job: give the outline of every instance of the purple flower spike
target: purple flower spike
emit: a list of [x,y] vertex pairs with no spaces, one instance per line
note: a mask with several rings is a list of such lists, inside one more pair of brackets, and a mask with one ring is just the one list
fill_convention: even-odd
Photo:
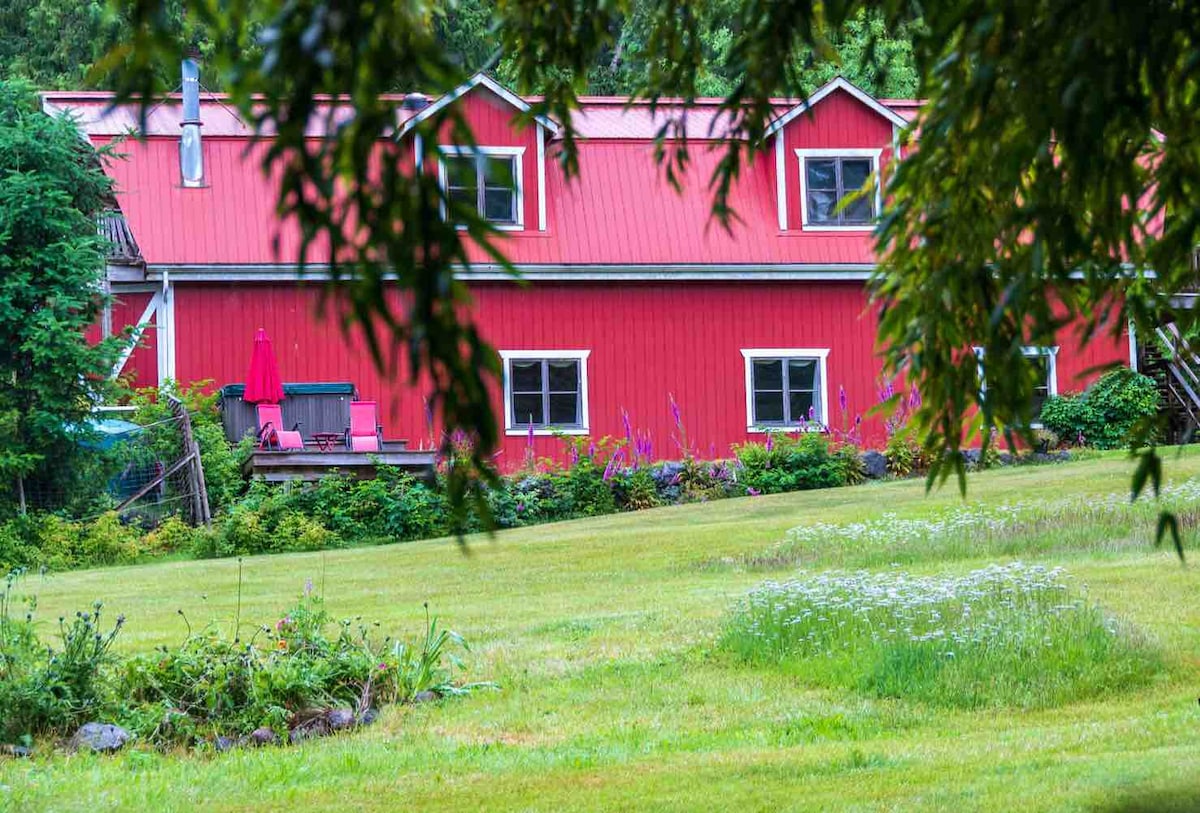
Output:
[[848,407],[848,401],[844,386],[839,386],[839,403],[840,409],[843,413],[847,411]]
[[633,442],[633,432],[628,412],[624,409],[621,410],[622,417],[622,421],[626,439],[628,445],[632,448]]
[[808,421],[811,422],[815,421],[815,406],[810,406],[808,412]]
[[528,429],[527,438],[527,446],[532,448],[534,444],[535,433],[534,426],[531,422]]
[[914,384],[910,392],[909,401],[909,406],[910,410],[914,410],[920,407],[922,400],[918,387]]
[[773,449],[774,444],[773,441],[773,433],[768,433],[765,444],[765,449],[769,454]]
[[675,424],[677,428],[680,427],[682,421],[681,410],[673,395],[674,394],[669,394],[669,404],[671,413]]
[[594,458],[597,452],[597,448],[594,440],[589,441],[588,454],[588,458]]

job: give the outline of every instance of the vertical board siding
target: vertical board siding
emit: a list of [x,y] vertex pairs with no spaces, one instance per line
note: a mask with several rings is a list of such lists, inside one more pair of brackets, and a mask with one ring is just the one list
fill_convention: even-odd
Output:
[[828,149],[832,151],[855,148],[881,149],[880,172],[884,176],[891,158],[893,133],[892,124],[849,94],[839,90],[822,100],[811,113],[799,116],[784,128],[785,155],[784,160],[789,231],[801,229],[802,217],[800,194],[800,163],[795,149]]
[[[588,283],[541,283],[524,288],[502,283],[474,284],[474,315],[486,338],[499,350],[591,350],[588,366],[591,437],[622,436],[621,410],[626,410],[636,428],[650,432],[657,457],[678,457],[667,397],[672,393],[680,405],[690,445],[697,453],[726,455],[731,444],[761,437],[747,432],[744,360],[740,351],[749,348],[828,348],[828,418],[834,429],[841,429],[837,390],[844,385],[850,406],[847,422],[863,414],[865,441],[876,446],[884,440],[881,423],[865,414],[876,402],[881,367],[874,350],[876,324],[861,284],[848,283],[629,283],[618,286]],[[264,327],[271,336],[285,382],[351,381],[362,398],[379,401],[386,437],[429,444],[423,387],[408,386],[403,356],[389,373],[378,372],[358,331],[343,333],[334,312],[317,317],[318,290],[288,284],[227,286],[180,284],[176,285],[177,367],[181,381],[211,379],[216,387],[243,381],[256,328]],[[1126,337],[1097,336],[1080,351],[1073,337],[1064,334],[1058,358],[1058,387],[1063,392],[1083,387],[1095,374],[1095,366],[1127,359]],[[521,434],[503,437],[502,466],[513,469],[524,459],[527,438]],[[534,443],[537,456],[559,456],[563,444],[554,437],[537,437]],[[504,411],[497,391],[495,405],[499,417]],[[137,358],[139,366],[154,359],[143,354]]]

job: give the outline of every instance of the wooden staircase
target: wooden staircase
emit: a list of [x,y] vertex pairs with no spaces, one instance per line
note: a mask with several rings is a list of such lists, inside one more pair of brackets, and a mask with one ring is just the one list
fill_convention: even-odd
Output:
[[1156,380],[1164,407],[1168,414],[1168,443],[1189,443],[1200,426],[1200,358],[1173,322],[1155,329],[1155,341],[1144,342],[1140,348],[1139,371]]

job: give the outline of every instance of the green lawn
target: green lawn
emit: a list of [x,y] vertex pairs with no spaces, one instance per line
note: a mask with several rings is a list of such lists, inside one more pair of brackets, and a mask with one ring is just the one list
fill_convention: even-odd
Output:
[[[467,679],[496,680],[503,689],[429,706],[389,708],[376,726],[353,735],[310,742],[300,747],[185,757],[135,751],[112,758],[52,756],[0,764],[0,806],[20,810],[617,810],[1200,810],[1200,629],[1199,576],[1169,555],[1139,544],[1097,544],[1093,550],[1057,550],[1036,561],[1062,565],[1089,589],[1090,598],[1146,631],[1167,655],[1169,670],[1148,689],[1124,696],[1040,712],[952,712],[806,687],[778,669],[745,667],[712,649],[731,604],[757,583],[795,570],[741,567],[742,557],[765,553],[797,524],[857,521],[890,512],[918,517],[959,502],[952,488],[927,496],[918,481],[712,503],[544,526],[473,540],[467,557],[452,542],[436,541],[357,550],[246,559],[240,613],[246,626],[276,619],[312,578],[335,616],[363,616],[413,637],[421,627],[423,601],[473,644]],[[129,617],[120,645],[138,651],[183,636],[182,608],[192,623],[231,622],[236,608],[237,562],[174,562],[31,579],[44,620],[104,599],[108,613]],[[969,499],[997,503],[1126,492],[1132,465],[1119,455],[1080,463],[989,472],[972,478]],[[962,558],[921,562],[908,566],[916,572],[961,571],[1007,557]],[[1168,459],[1168,478],[1200,477],[1200,453]],[[830,551],[829,561],[847,562],[845,551]],[[821,569],[820,554],[805,566]]]

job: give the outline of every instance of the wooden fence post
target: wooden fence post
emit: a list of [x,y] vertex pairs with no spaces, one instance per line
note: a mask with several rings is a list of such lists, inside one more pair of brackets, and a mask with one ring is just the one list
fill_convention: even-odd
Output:
[[190,477],[193,505],[193,525],[203,524],[207,527],[211,527],[211,515],[199,446],[194,437],[189,413],[183,403],[175,396],[167,395],[171,410],[179,419],[185,454],[191,459]]

